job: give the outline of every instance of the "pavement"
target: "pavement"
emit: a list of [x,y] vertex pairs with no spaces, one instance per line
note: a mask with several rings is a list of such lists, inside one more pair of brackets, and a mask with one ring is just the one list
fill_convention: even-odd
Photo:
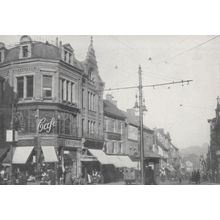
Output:
[[[187,180],[185,180],[180,183],[177,181],[171,181],[167,180],[165,181],[160,181],[158,185],[196,185],[195,183],[190,182]],[[124,181],[118,181],[120,182],[115,182],[100,184],[98,185],[126,185]],[[218,185],[219,184],[208,182],[203,182],[201,183],[197,185]],[[40,185],[40,182],[28,182],[27,185]],[[138,184],[131,184],[134,185],[140,185]]]

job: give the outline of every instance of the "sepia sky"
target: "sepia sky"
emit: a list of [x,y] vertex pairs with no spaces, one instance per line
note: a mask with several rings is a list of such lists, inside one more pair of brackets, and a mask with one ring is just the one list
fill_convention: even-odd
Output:
[[[216,98],[220,93],[220,37],[211,40],[205,44],[200,45],[215,36],[119,36],[114,36],[94,36],[94,47],[98,63],[99,73],[105,84],[106,89],[110,88],[132,86],[137,85],[138,81],[138,66],[141,65],[143,74],[143,85],[182,80],[193,79],[192,83],[183,86],[180,84],[153,89],[149,88],[144,88],[144,95],[148,111],[144,117],[145,125],[151,128],[162,128],[170,132],[173,143],[180,148],[184,148],[193,145],[201,145],[204,143],[209,143],[209,124],[206,120],[215,116]],[[63,43],[70,43],[74,49],[76,58],[80,60],[85,59],[88,46],[90,42],[90,36],[69,36],[58,36]],[[134,106],[137,89],[113,91],[111,93],[118,102],[118,107],[125,110]],[[0,36],[0,41],[11,46],[18,43],[20,36]],[[32,36],[32,40],[55,42],[56,36]],[[196,46],[199,46],[194,49],[187,50]]]

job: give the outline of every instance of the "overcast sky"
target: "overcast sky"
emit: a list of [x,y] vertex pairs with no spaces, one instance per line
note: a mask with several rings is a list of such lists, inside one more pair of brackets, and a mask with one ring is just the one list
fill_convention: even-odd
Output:
[[[193,145],[201,145],[204,143],[209,143],[210,135],[207,119],[215,117],[216,98],[220,93],[220,37],[213,40],[199,47],[176,56],[175,55],[202,43],[214,37],[215,36],[94,36],[94,47],[98,63],[99,73],[107,88],[123,87],[137,85],[138,81],[138,66],[141,65],[143,73],[143,85],[180,80],[192,79],[194,81],[188,85],[175,85],[168,87],[153,88],[144,88],[144,95],[148,111],[144,117],[144,121],[147,126],[151,128],[162,128],[170,132],[173,143],[180,148],[184,148]],[[88,46],[90,42],[90,36],[58,36],[63,43],[70,43],[74,49],[76,58],[80,60],[85,59]],[[124,110],[134,107],[136,89],[124,90],[110,92],[118,102],[118,107]],[[19,40],[20,36],[0,36],[0,41],[4,42],[8,45],[16,44]],[[56,36],[32,36],[33,39],[44,41],[55,42]]]

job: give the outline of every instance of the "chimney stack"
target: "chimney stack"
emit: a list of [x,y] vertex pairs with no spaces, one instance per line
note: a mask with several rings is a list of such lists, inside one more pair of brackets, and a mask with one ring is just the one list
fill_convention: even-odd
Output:
[[106,100],[107,100],[116,106],[117,106],[117,101],[113,99],[114,97],[110,94],[106,94]]

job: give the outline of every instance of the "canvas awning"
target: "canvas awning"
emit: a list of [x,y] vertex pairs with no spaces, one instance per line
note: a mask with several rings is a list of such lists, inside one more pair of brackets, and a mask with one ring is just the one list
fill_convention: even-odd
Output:
[[124,161],[119,158],[119,156],[113,155],[108,155],[110,162],[111,160],[111,165],[112,163],[115,167],[120,168],[126,167]]
[[105,154],[105,152],[101,150],[93,149],[89,149],[89,152],[102,164],[111,164],[113,163],[109,160],[109,156]]
[[12,164],[25,164],[30,156],[31,153],[34,147],[35,146],[23,146],[21,147],[16,147],[13,155]]
[[42,149],[44,158],[44,162],[52,163],[54,162],[58,162],[57,153],[56,155],[55,147],[53,146],[42,146]]
[[124,165],[124,167],[131,168],[138,168],[137,165],[138,164],[134,162],[127,156],[118,156],[118,157],[122,162]]
[[144,151],[144,157],[147,158],[152,158],[159,159],[162,157],[160,155],[152,151]]
[[4,159],[6,157],[7,153],[10,149],[11,148],[6,147],[4,148],[0,148],[0,161]]

